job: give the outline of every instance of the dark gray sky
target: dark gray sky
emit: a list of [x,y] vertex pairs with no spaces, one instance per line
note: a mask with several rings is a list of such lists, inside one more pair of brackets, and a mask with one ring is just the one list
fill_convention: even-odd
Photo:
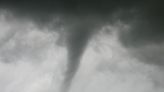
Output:
[[[11,10],[15,12],[20,16],[25,17],[30,17],[35,20],[39,20],[39,23],[43,23],[50,20],[56,14],[60,14],[58,15],[63,16],[66,18],[78,18],[90,16],[96,17],[95,19],[103,21],[106,21],[110,19],[109,16],[112,16],[111,15],[119,10],[125,11],[126,10],[135,9],[139,12],[136,15],[132,14],[127,14],[123,12],[122,16],[118,17],[124,21],[127,21],[130,17],[130,21],[131,21],[135,20],[133,16],[141,16],[137,19],[138,21],[134,25],[133,31],[131,31],[128,33],[126,33],[126,36],[122,35],[121,38],[124,44],[127,45],[136,45],[149,42],[154,42],[159,43],[163,41],[162,38],[164,34],[163,29],[163,19],[164,21],[163,14],[163,6],[161,0],[148,0],[150,1],[142,0],[113,0],[45,0],[47,1],[39,0],[0,0],[0,5],[2,8],[6,8]],[[134,42],[133,40],[135,40],[135,44]]]
[[[129,25],[131,28],[126,31],[119,31],[119,40],[123,46],[127,48],[130,54],[131,52],[133,57],[137,57],[141,61],[147,64],[160,65],[164,65],[163,60],[163,55],[164,51],[162,50],[164,35],[164,15],[163,11],[164,7],[161,1],[153,0],[146,1],[146,0],[142,1],[138,0],[44,0],[46,1],[40,0],[0,0],[0,9],[6,9],[10,11],[18,18],[26,18],[30,20],[34,20],[38,25],[46,25],[54,19],[54,15],[60,17],[62,20],[61,24],[65,25],[69,29],[66,29],[66,41],[68,52],[68,59],[69,63],[67,65],[68,69],[66,76],[66,80],[71,81],[77,70],[79,66],[81,58],[92,36],[96,32],[95,30],[103,25],[107,23],[114,23],[119,20],[123,23]],[[24,49],[17,48],[17,49],[13,51],[17,53],[23,51],[21,52],[27,51]],[[15,34],[11,33],[10,37],[12,38]],[[68,76],[72,73],[71,77]],[[8,42],[8,39],[4,40]],[[31,53],[28,50],[27,53]],[[11,56],[15,57],[13,54]],[[17,57],[20,55],[16,56]]]

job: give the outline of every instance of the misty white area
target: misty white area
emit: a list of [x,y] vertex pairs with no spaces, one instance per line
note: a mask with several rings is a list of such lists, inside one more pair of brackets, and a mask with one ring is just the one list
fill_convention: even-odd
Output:
[[[1,12],[0,15],[0,92],[58,92],[61,83],[63,78],[64,78],[63,74],[66,68],[67,58],[67,50],[65,46],[61,46],[56,43],[59,38],[59,34],[51,29],[47,28],[39,28],[32,21],[19,20],[10,16],[5,14],[5,12]],[[158,67],[154,65],[151,65],[140,62],[139,60],[129,53],[128,54],[128,49],[124,48],[119,41],[118,37],[119,31],[124,31],[128,30],[128,26],[117,22],[116,24],[104,26],[90,41],[82,58],[80,67],[73,81],[70,92],[164,92],[164,78],[162,78],[164,72]]]

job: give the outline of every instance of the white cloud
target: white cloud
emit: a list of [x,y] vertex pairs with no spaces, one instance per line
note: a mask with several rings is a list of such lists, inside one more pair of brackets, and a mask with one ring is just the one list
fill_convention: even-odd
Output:
[[[61,47],[55,43],[58,38],[58,34],[51,31],[47,28],[43,29],[38,28],[34,23],[16,20],[9,22],[11,20],[6,20],[4,16],[0,16],[0,33],[3,34],[0,38],[0,56],[0,92],[58,92],[58,87],[60,86],[63,76],[63,71],[65,70],[65,66],[67,57],[67,51],[65,47]],[[118,33],[122,29],[124,25],[117,24],[115,25],[110,25],[106,26],[96,35],[93,38],[90,42],[83,56],[80,69],[79,70],[72,86],[72,92],[162,92],[163,88],[163,76],[163,70],[161,70],[156,66],[145,64],[141,62],[136,58],[131,55],[120,43],[118,37]],[[155,81],[160,81],[162,82],[157,84]],[[109,31],[111,32],[107,33],[104,31]],[[4,63],[8,60],[8,63]]]

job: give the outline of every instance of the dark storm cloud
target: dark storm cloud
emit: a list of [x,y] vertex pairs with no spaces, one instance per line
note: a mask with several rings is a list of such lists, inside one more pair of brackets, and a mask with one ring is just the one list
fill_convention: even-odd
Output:
[[64,17],[72,16],[70,17],[79,16],[90,16],[88,15],[95,16],[103,18],[102,19],[107,17],[114,11],[120,8],[127,8],[127,9],[133,6],[137,6],[137,5],[142,2],[127,0],[45,0],[47,1],[41,0],[20,0],[1,0],[0,2],[0,6],[3,8],[9,8],[13,11],[15,11],[18,15],[23,16],[30,17],[36,20],[42,20],[38,22],[43,22],[51,20],[51,16],[52,17],[55,15],[53,14],[58,14],[61,16],[66,16]]
[[[103,23],[107,22],[110,20],[112,20],[110,16],[114,13],[121,9],[122,11],[134,8],[141,10],[141,19],[144,19],[140,22],[137,22],[134,26],[132,30],[127,33],[122,33],[120,36],[122,43],[126,46],[133,46],[135,42],[135,44],[141,44],[142,41],[147,42],[152,42],[159,41],[163,38],[158,36],[163,36],[163,31],[160,31],[156,32],[153,30],[158,30],[156,29],[162,30],[162,21],[157,21],[162,18],[162,16],[159,18],[155,18],[159,15],[157,10],[161,8],[158,8],[158,3],[154,6],[154,2],[148,1],[150,2],[146,2],[137,0],[82,0],[45,0],[47,1],[39,0],[11,0],[13,1],[5,0],[1,0],[0,5],[2,8],[11,10],[12,11],[19,17],[21,17],[26,18],[26,17],[30,18],[34,20],[38,23],[40,24],[44,24],[52,20],[53,17],[56,16],[62,17],[62,20],[67,21],[65,25],[69,25],[72,27],[66,32],[69,33],[67,40],[68,55],[68,63],[67,65],[68,69],[67,69],[64,82],[65,84],[63,88],[63,92],[67,92],[71,83],[72,79],[77,71],[78,68],[80,63],[80,57],[81,57],[90,38],[94,32],[95,31],[95,27],[100,27],[102,22]],[[126,15],[125,13],[124,17],[119,18],[123,21],[126,21],[132,18],[133,21],[133,17],[129,18],[127,13]],[[93,19],[90,17],[94,17]]]
[[142,61],[147,64],[151,64],[161,66],[163,66],[164,64],[163,59],[164,61],[163,55],[164,51],[163,51],[164,33],[164,13],[163,11],[164,7],[161,1],[151,1],[144,4],[143,5],[139,10],[140,10],[138,14],[135,15],[139,17],[129,20],[131,27],[129,31],[122,31],[120,34],[120,40],[125,47],[130,48],[130,51],[132,51],[133,55]]
[[132,28],[127,32],[122,32],[121,35],[121,40],[125,46],[135,47],[147,44],[158,44],[163,43],[164,39],[164,15],[163,11],[164,7],[161,2],[153,1],[155,2],[152,1],[148,2],[141,7],[140,10],[139,14],[135,15],[140,17],[133,19],[129,20],[131,21],[135,20],[136,21],[132,23]]

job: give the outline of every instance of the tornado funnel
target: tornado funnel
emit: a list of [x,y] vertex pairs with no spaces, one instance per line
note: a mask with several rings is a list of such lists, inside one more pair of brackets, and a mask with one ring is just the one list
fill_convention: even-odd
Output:
[[73,79],[75,76],[77,72],[80,65],[81,57],[85,50],[85,48],[93,31],[93,27],[94,28],[92,24],[90,23],[83,22],[79,21],[79,23],[74,25],[69,31],[69,33],[67,41],[68,54],[68,58],[67,69],[65,73],[65,76],[61,90],[63,90],[60,92],[69,92]]

